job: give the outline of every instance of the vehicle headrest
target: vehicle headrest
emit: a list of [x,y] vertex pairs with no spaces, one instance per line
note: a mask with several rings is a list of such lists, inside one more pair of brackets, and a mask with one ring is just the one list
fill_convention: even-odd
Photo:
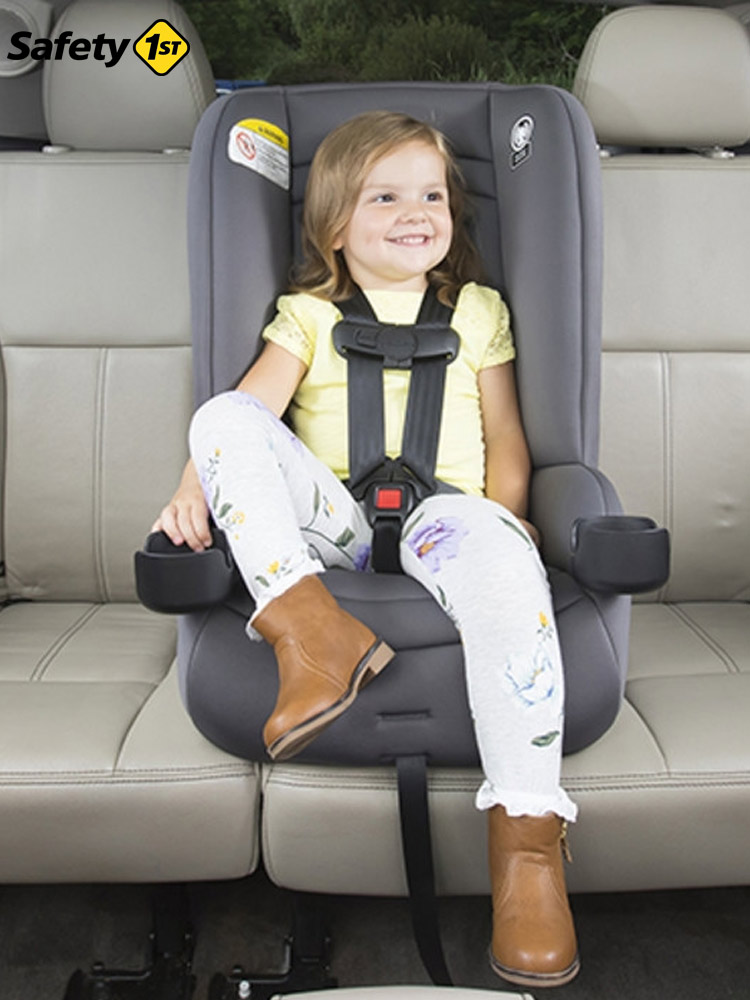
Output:
[[599,143],[628,146],[691,147],[742,146],[750,136],[750,39],[741,21],[723,10],[699,7],[643,6],[615,10],[597,25],[588,40],[581,57],[573,89],[591,117]]
[[[64,58],[47,60],[44,64],[44,109],[50,143],[82,150],[137,151],[189,148],[199,117],[216,94],[211,69],[200,39],[181,7],[171,0],[74,0],[53,28],[51,38],[58,38],[62,32],[71,32]],[[135,52],[132,45],[162,18],[190,43],[189,53],[164,75],[157,74]],[[109,48],[100,43],[98,53],[109,58],[94,58],[94,48],[85,59],[71,57],[70,45],[79,38],[93,43],[98,36],[114,39],[123,51],[118,61],[113,63]]]

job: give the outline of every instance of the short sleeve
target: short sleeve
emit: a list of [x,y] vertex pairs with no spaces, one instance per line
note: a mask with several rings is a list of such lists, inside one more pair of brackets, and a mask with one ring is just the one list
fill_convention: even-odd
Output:
[[305,294],[291,294],[281,296],[277,302],[277,313],[273,320],[264,329],[262,335],[264,339],[283,347],[309,367],[314,354],[317,335],[317,325],[314,304],[307,301],[313,297]]
[[456,317],[460,314],[461,330],[470,331],[472,340],[477,344],[478,370],[505,363],[515,358],[515,350],[510,325],[510,319],[508,307],[497,290],[486,286],[470,283],[463,287],[457,304]]
[[509,311],[504,301],[498,297],[499,307],[496,326],[487,347],[480,369],[502,364],[514,359],[516,354],[510,327]]

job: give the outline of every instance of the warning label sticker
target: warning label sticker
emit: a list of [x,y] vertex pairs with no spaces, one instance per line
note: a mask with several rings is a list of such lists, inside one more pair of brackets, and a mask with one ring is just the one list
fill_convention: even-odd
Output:
[[255,171],[287,191],[290,185],[289,152],[289,138],[285,132],[273,124],[259,119],[244,119],[233,126],[229,135],[228,156],[231,161]]

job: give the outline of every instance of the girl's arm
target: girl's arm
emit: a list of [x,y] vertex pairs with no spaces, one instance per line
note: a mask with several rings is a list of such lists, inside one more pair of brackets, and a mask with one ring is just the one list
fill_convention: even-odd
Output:
[[284,413],[296,391],[306,371],[306,365],[288,350],[274,343],[269,341],[258,358],[243,377],[236,389],[252,395],[261,401],[279,418]]
[[[209,514],[196,467],[190,458],[185,467],[177,490],[170,501],[163,509],[151,530],[164,531],[175,545],[186,544],[195,551],[201,551],[211,545]],[[240,381],[237,389],[254,396],[266,405],[279,418],[286,409],[306,371],[304,363],[284,348],[268,342],[257,360]]]
[[502,504],[522,521],[535,543],[539,545],[539,534],[535,527],[526,521],[531,461],[521,419],[512,363],[508,362],[480,370],[478,378],[485,449],[485,493],[487,497]]

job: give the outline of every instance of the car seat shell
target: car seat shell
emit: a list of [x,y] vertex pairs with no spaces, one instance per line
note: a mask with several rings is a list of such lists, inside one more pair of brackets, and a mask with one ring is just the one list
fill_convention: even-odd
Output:
[[[324,85],[253,89],[220,99],[203,116],[194,142],[190,184],[190,251],[197,403],[232,384],[258,353],[260,332],[287,283],[290,264],[299,251],[299,217],[309,163],[319,141],[332,127],[361,110],[395,108],[429,120],[448,135],[464,172],[475,209],[476,238],[492,281],[507,295],[512,309],[520,401],[533,459],[541,478],[532,488],[532,511],[553,552],[569,548],[573,517],[620,513],[616,492],[594,468],[598,444],[598,376],[600,297],[600,198],[597,151],[589,123],[574,97],[549,86],[408,84]],[[424,745],[433,763],[470,766],[478,759],[468,718],[457,632],[417,583],[388,576],[330,573],[325,578],[341,602],[400,652],[389,673],[299,756],[301,760],[372,764]],[[182,620],[180,641],[182,688],[190,714],[203,732],[232,753],[263,761],[260,727],[274,700],[275,670],[271,649],[248,644],[242,627],[252,607],[241,594],[222,609]],[[552,578],[567,674],[567,751],[594,741],[613,721],[620,703],[626,659],[628,599],[618,595],[588,594],[569,576],[564,562]],[[227,155],[234,127],[247,120],[266,122],[291,137],[289,190]],[[401,725],[394,744],[381,719],[422,718],[422,725]],[[412,613],[406,630],[400,628],[406,600]],[[569,504],[543,498],[559,496],[562,482]]]

